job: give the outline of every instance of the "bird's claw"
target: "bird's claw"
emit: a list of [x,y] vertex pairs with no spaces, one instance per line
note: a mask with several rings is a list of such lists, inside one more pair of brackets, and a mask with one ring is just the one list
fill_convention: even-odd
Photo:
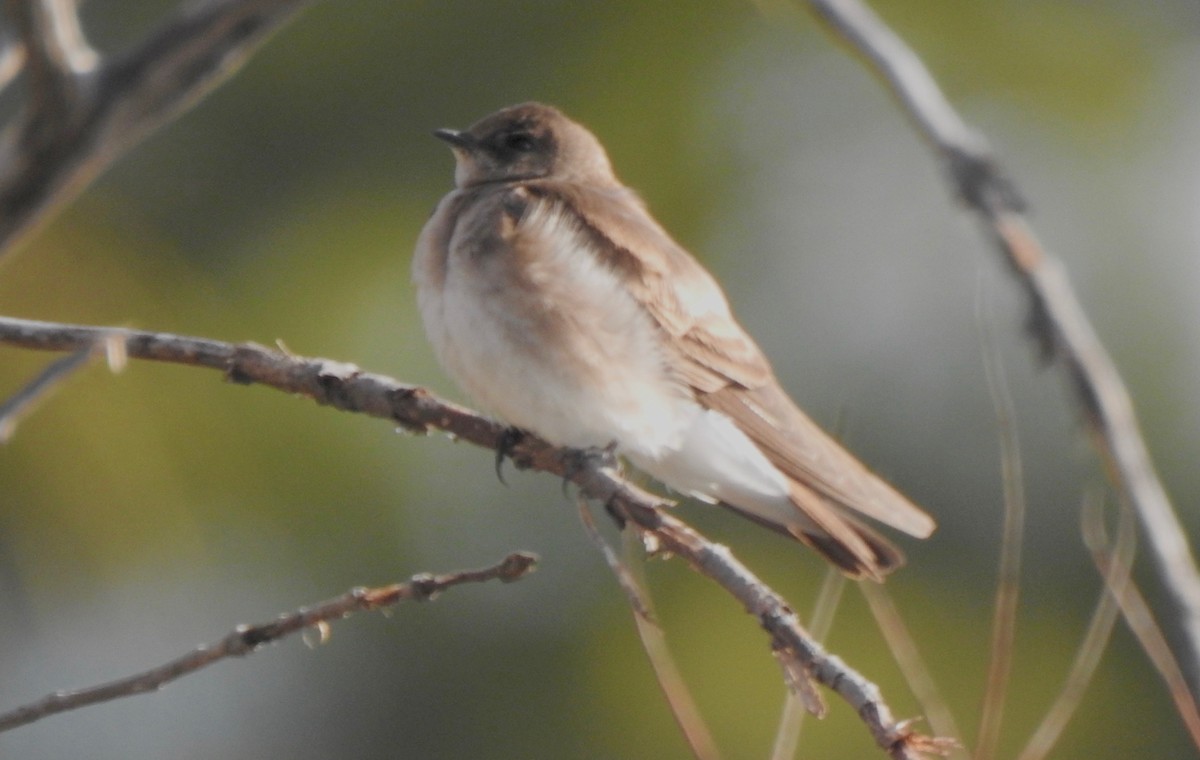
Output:
[[[510,426],[502,432],[496,446],[495,453],[495,473],[502,484],[507,485],[502,470],[504,461],[506,457],[510,458],[515,447],[525,438],[526,434],[521,428]],[[520,466],[514,459],[514,465]]]
[[568,496],[567,489],[574,477],[594,463],[598,468],[608,468],[620,471],[620,463],[616,455],[617,442],[615,440],[602,447],[591,447],[580,449],[568,449],[562,457],[564,468],[562,484],[562,491],[564,496]]

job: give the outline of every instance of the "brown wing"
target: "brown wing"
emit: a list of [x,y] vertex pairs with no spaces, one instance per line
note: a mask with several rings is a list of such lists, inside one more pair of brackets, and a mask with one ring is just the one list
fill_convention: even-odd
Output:
[[701,402],[733,418],[741,430],[751,437],[774,464],[790,477],[810,486],[823,495],[854,510],[911,535],[922,538],[931,534],[935,526],[931,518],[888,484],[874,474],[822,430],[795,405],[776,382],[756,389],[739,388],[732,385],[705,395]]
[[[593,234],[607,243],[596,247],[610,253],[614,269],[622,273],[631,290],[665,332],[674,338],[674,369],[705,406],[728,415],[798,487],[792,498],[834,541],[842,541],[852,553],[876,554],[886,567],[887,544],[858,523],[837,512],[823,499],[828,499],[915,536],[926,537],[935,528],[932,519],[861,464],[800,411],[780,387],[760,349],[734,319],[717,282],[652,219],[634,193],[624,188],[597,191],[565,183],[530,183],[531,193],[568,204]],[[828,547],[814,546],[841,565]]]

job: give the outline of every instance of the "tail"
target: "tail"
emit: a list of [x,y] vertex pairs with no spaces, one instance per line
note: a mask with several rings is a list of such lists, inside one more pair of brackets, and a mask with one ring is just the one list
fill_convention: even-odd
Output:
[[905,556],[896,546],[867,526],[852,518],[843,517],[866,549],[865,554],[857,547],[853,548],[829,535],[816,532],[807,532],[802,529],[789,529],[788,533],[819,553],[851,579],[867,579],[881,583],[887,575],[905,564]]
[[[809,490],[800,500],[793,497],[797,507],[797,521],[786,524],[725,502],[721,504],[749,520],[802,543],[816,551],[848,577],[855,580],[866,579],[881,583],[888,574],[905,565],[905,557],[901,550],[873,529]],[[820,500],[819,505],[813,503],[809,498]]]

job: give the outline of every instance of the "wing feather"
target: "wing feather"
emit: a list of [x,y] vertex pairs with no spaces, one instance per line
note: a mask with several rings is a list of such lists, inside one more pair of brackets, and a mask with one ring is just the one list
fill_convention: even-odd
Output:
[[920,538],[929,535],[935,527],[932,519],[841,447],[800,410],[781,389],[767,360],[751,337],[737,323],[717,282],[654,221],[635,194],[627,188],[597,189],[556,182],[532,182],[525,185],[533,195],[569,205],[588,230],[607,244],[595,246],[611,257],[609,264],[624,277],[631,291],[672,341],[671,370],[694,391],[701,404],[727,415],[795,485],[792,499],[825,533],[857,557],[876,556],[881,562],[889,559],[886,541],[832,508],[826,499]]

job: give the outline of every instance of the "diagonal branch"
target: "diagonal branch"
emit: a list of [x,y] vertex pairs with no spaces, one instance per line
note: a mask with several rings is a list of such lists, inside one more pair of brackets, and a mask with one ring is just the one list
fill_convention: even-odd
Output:
[[218,369],[234,383],[264,385],[342,410],[385,419],[418,433],[437,429],[479,446],[508,453],[518,467],[534,469],[571,480],[587,498],[598,500],[672,554],[682,557],[693,569],[719,584],[757,618],[772,639],[774,651],[789,658],[852,706],[879,746],[895,760],[916,760],[918,752],[938,749],[937,740],[919,736],[893,717],[878,688],[837,657],[829,654],[807,634],[785,600],[750,572],[727,548],[712,542],[660,508],[664,501],[624,480],[603,458],[554,447],[530,434],[514,442],[506,427],[465,408],[437,398],[422,388],[330,360],[299,357],[251,344],[233,344],[207,339],[117,328],[78,326],[0,317],[0,345],[55,351],[78,351],[110,337],[123,340],[128,357]]
[[6,443],[15,431],[20,420],[32,412],[36,406],[65,381],[88,364],[98,353],[92,349],[81,349],[53,361],[24,387],[0,405],[0,443]]
[[358,587],[336,598],[283,615],[272,622],[249,626],[242,624],[217,642],[200,645],[189,653],[149,670],[97,686],[71,691],[56,692],[38,701],[0,715],[0,733],[60,713],[115,699],[158,690],[169,683],[224,659],[247,656],[274,642],[300,631],[316,628],[324,635],[329,622],[345,618],[356,612],[371,611],[393,606],[407,600],[423,601],[431,599],[448,588],[467,583],[479,583],[497,579],[507,583],[518,580],[535,568],[536,556],[518,551],[509,555],[498,564],[477,570],[466,570],[437,575],[420,574],[403,583],[374,588]]
[[1141,432],[1128,389],[1085,314],[1060,262],[1043,247],[1024,215],[1021,200],[1013,182],[1002,173],[985,141],[958,116],[916,54],[859,0],[807,0],[810,9],[865,58],[872,71],[882,78],[921,134],[942,159],[956,194],[981,220],[997,248],[1030,297],[1033,332],[1045,353],[1061,361],[1113,483],[1136,509],[1164,584],[1172,594],[1188,649],[1186,657],[1193,693],[1200,694],[1200,577],[1185,532],[1156,473]]
[[23,45],[8,41],[2,49],[8,62],[22,50],[30,81],[30,96],[20,119],[8,128],[0,145],[0,252],[6,250],[52,208],[68,200],[133,144],[195,103],[214,86],[238,69],[267,37],[312,0],[209,0],[183,11],[129,51],[101,59],[84,42],[73,0],[6,0],[6,10],[21,34]]

